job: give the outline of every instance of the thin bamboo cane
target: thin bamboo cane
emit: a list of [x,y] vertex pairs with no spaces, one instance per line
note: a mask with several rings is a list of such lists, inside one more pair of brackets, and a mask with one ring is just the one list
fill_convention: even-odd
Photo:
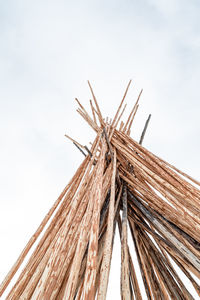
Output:
[[129,265],[131,278],[133,286],[134,293],[136,300],[142,300],[142,298],[138,282],[135,269],[133,263],[131,256],[130,251],[128,251],[129,257]]
[[77,109],[77,111],[86,121],[97,133],[99,131],[99,127],[98,126],[92,119],[93,118],[88,117],[90,116],[86,114],[82,111],[83,110]]
[[103,119],[102,114],[99,107],[97,100],[95,96],[91,85],[88,79],[88,84],[93,97],[93,99],[95,103],[99,119],[100,124],[103,126],[105,126]]
[[121,295],[122,299],[126,300],[131,299],[130,289],[129,278],[129,262],[128,257],[127,238],[127,188],[125,184],[123,190],[123,195],[122,200],[123,198],[123,204],[122,223],[122,228],[121,247]]
[[93,117],[94,122],[97,124],[97,122],[95,113],[97,113],[94,108],[92,102],[92,100],[90,100],[90,104]]
[[139,242],[138,238],[138,234],[134,223],[132,224],[131,224],[130,228],[134,244],[137,256],[137,257],[139,264],[142,277],[145,289],[147,298],[150,300],[153,298],[152,293],[149,282],[148,274],[146,274],[146,270],[144,264],[141,254]]
[[121,120],[122,117],[127,106],[127,104],[125,104],[123,109],[116,122],[115,127],[116,129],[118,125],[120,120]]
[[114,117],[112,122],[111,127],[114,127],[115,125],[115,123],[117,119],[121,108],[125,99],[129,88],[132,81],[131,79],[128,84],[124,94],[121,102]]
[[[141,95],[143,91],[144,90],[141,90],[135,104],[134,105],[132,111],[131,109],[131,113],[130,113],[128,118],[125,124],[124,129],[123,131],[126,132],[127,130],[127,133],[130,129],[132,123],[131,120],[133,120],[134,117],[132,117],[136,114],[138,103],[140,99]],[[128,131],[127,129],[128,126]]]
[[114,210],[115,190],[116,170],[116,151],[114,151],[113,169],[112,173],[111,186],[111,191],[109,207],[108,222],[106,236],[105,244],[104,248],[103,257],[100,273],[99,287],[98,292],[98,296],[97,298],[98,300],[107,298],[106,297],[107,289],[109,272],[110,270],[111,254],[112,250],[111,251],[112,243],[113,232],[114,226],[113,228],[114,222]]
[[132,124],[134,120],[134,119],[139,107],[139,105],[137,105],[133,115],[131,119],[130,124],[127,130],[127,135],[130,135],[131,131]]

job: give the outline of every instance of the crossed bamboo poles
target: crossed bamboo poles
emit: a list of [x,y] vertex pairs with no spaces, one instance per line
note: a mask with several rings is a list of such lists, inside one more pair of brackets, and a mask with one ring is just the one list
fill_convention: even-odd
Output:
[[97,135],[91,147],[84,146],[66,135],[78,148],[84,154],[85,158],[75,174],[46,216],[37,230],[31,238],[13,267],[6,277],[0,287],[0,296],[2,294],[21,265],[29,251],[42,232],[43,234],[34,251],[8,295],[6,299],[105,299],[107,291],[114,238],[117,224],[121,240],[121,299],[142,299],[141,287],[129,247],[128,237],[132,239],[144,285],[146,295],[148,299],[194,299],[174,266],[179,268],[191,282],[196,292],[200,297],[200,288],[198,284],[200,277],[200,192],[197,187],[200,183],[150,152],[141,145],[150,117],[147,121],[139,143],[133,140],[130,136],[132,124],[139,106],[141,91],[135,104],[128,117],[126,122],[121,121],[126,108],[125,99],[131,83],[130,80],[113,120],[104,119],[90,83],[88,82],[93,98],[90,102],[92,117],[76,98],[79,107],[77,111],[95,131]]

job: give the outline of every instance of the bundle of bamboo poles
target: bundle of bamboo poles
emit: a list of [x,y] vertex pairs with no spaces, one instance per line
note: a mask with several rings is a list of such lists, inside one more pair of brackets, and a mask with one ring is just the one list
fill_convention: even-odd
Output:
[[[128,244],[128,237],[132,239],[143,282],[145,292],[148,299],[194,299],[192,294],[180,273],[187,277],[199,297],[200,287],[198,283],[200,275],[200,191],[197,187],[200,183],[141,146],[147,125],[144,130],[139,143],[130,137],[131,127],[139,105],[140,94],[126,122],[121,121],[125,107],[124,102],[131,80],[128,85],[123,98],[113,120],[104,119],[91,86],[88,81],[94,101],[90,101],[92,117],[85,109],[76,98],[79,106],[77,111],[96,132],[96,137],[90,149],[70,138],[85,156],[84,160],[69,183],[65,188],[36,231],[31,238],[0,287],[0,295],[2,295],[33,245],[41,234],[43,234],[33,252],[10,291],[6,299],[97,299],[101,300],[106,298],[116,224],[118,225],[121,242],[121,299],[142,299],[141,284],[138,279],[134,261]],[[48,227],[44,229],[48,222]]]

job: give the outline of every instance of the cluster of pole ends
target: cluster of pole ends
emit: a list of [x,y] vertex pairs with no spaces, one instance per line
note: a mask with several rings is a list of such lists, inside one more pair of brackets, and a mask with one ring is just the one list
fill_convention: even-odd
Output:
[[[139,105],[140,94],[126,122],[121,121],[126,105],[125,98],[130,85],[130,81],[121,102],[113,119],[103,118],[102,114],[90,83],[88,82],[93,98],[90,102],[91,110],[91,116],[76,98],[78,105],[77,111],[96,132],[96,137],[90,148],[82,145],[66,135],[79,149],[85,157],[82,163],[69,183],[65,188],[36,231],[29,241],[14,265],[0,286],[0,297],[3,293],[20,267],[32,246],[37,243],[28,261],[23,267],[19,276],[13,284],[6,298],[10,300],[21,299],[57,300],[66,299],[96,299],[101,300],[106,299],[116,225],[119,231],[121,243],[121,283],[119,289],[119,294],[123,300],[136,299],[193,299],[200,296],[200,191],[198,187],[200,183],[141,146],[150,117],[148,118],[139,143],[130,137],[132,124]],[[131,241],[137,262],[136,262],[129,247]],[[140,277],[136,268],[136,263],[140,271]]]

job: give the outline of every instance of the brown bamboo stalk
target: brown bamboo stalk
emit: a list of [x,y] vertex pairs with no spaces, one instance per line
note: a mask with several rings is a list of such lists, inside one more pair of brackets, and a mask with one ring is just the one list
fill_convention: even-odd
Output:
[[123,203],[122,223],[122,228],[121,247],[121,296],[123,300],[126,300],[131,299],[130,287],[129,280],[129,261],[128,257],[127,238],[127,189],[126,185],[124,185],[123,192],[123,197],[122,195]]
[[116,129],[118,125],[120,120],[121,120],[122,117],[127,106],[127,104],[125,104],[123,109],[116,122],[115,127]]
[[121,121],[119,129],[120,133],[123,129],[124,123],[125,122]]
[[140,269],[142,276],[143,281],[146,293],[146,295],[149,300],[153,299],[153,297],[151,289],[149,277],[145,267],[144,260],[141,254],[141,252],[139,238],[137,229],[134,223],[130,224],[132,225],[130,227],[133,240],[137,256],[138,261],[139,263]]
[[85,114],[82,110],[78,109],[77,110],[77,111],[85,120],[90,126],[91,127],[97,132],[99,131],[99,127],[98,126],[92,119],[89,115]]
[[144,90],[141,90],[135,104],[134,105],[132,111],[131,109],[131,113],[130,113],[128,118],[125,124],[124,128],[124,132],[129,131],[129,129],[127,130],[127,126],[128,128],[130,127],[129,122],[131,122],[131,119],[135,118],[133,117],[136,113],[137,108],[139,100],[140,100],[141,95],[143,91]]
[[99,300],[103,299],[102,300],[106,298],[107,289],[109,272],[110,270],[111,257],[112,249],[112,242],[114,226],[114,212],[115,190],[116,170],[116,152],[114,149],[113,169],[112,173],[111,186],[111,191],[109,207],[108,220],[106,236],[105,244],[104,248],[103,257],[100,273],[99,287],[98,291],[98,295],[97,299]]
[[130,124],[127,130],[127,135],[130,135],[131,131],[132,124],[134,120],[134,119],[139,107],[139,105],[137,105],[134,113],[131,119]]
[[93,99],[95,103],[98,114],[99,121],[102,126],[105,126],[101,112],[96,98],[93,91],[92,87],[88,79],[88,84],[93,97]]
[[94,108],[92,102],[92,100],[90,100],[90,104],[93,117],[94,122],[97,124],[97,122],[95,113],[97,113]]
[[65,137],[66,137],[75,144],[79,146],[80,148],[84,148],[84,146],[72,138],[66,134],[65,133]]
[[115,125],[115,123],[117,119],[121,108],[125,99],[129,88],[132,81],[131,79],[128,84],[124,94],[121,102],[114,117],[112,122],[111,127],[114,127]]
[[129,255],[129,259],[130,273],[133,286],[135,296],[136,300],[142,300],[142,298],[138,282],[136,273],[133,263],[131,256],[130,251],[128,251]]

